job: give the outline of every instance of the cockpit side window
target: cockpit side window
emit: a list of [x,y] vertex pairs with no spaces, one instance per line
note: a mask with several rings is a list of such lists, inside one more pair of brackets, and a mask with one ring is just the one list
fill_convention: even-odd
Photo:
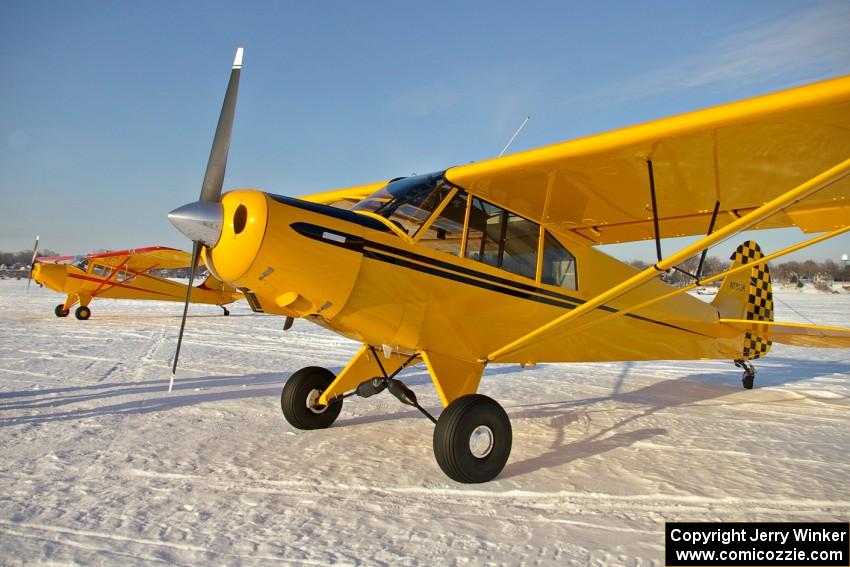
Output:
[[544,241],[541,282],[545,284],[553,285],[573,290],[577,289],[577,278],[576,259],[556,238],[546,231]]
[[425,230],[420,230],[417,234],[419,244],[457,256],[460,254],[467,203],[467,194],[462,191],[458,191],[440,213],[438,217]]
[[469,225],[466,244],[466,257],[510,272],[531,279],[536,279],[537,251],[539,239],[539,225],[533,222],[477,198],[473,196],[469,219]]
[[89,264],[89,259],[86,257],[79,257],[73,262],[73,266],[77,268],[82,271],[87,271]]
[[393,181],[383,188],[365,199],[353,207],[353,211],[367,211],[383,216],[395,224],[409,235],[413,236],[451,191],[452,187],[444,182],[442,171],[440,173],[416,176]]

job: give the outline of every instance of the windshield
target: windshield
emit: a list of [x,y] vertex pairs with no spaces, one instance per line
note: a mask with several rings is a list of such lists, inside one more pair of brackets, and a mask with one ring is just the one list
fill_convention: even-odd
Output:
[[375,213],[388,219],[408,234],[412,236],[427,219],[434,210],[452,190],[451,186],[443,181],[443,172],[439,172],[394,180],[353,207],[353,211],[365,211]]

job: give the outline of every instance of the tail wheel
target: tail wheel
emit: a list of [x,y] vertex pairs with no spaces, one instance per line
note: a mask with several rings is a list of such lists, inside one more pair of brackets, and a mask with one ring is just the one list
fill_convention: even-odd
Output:
[[69,315],[70,311],[65,309],[63,304],[59,304],[55,307],[54,312],[57,317],[66,317]]
[[88,307],[84,306],[79,306],[75,311],[75,317],[79,320],[85,320],[89,319],[91,315],[91,311]]
[[489,397],[477,393],[461,397],[449,404],[439,417],[434,431],[433,446],[436,459],[441,469],[452,479],[464,483],[482,483],[493,479],[502,471],[509,457],[512,444],[512,430],[508,416],[502,407]]
[[342,408],[342,401],[338,400],[328,405],[319,405],[317,401],[321,395],[335,379],[335,375],[327,369],[319,367],[306,367],[294,373],[288,380],[283,389],[281,397],[281,409],[286,420],[295,428],[304,430],[321,429],[329,427],[337,418]]

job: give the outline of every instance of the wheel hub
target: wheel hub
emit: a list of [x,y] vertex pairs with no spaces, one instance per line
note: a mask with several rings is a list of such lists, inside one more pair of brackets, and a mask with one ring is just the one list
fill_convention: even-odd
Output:
[[473,430],[469,440],[469,449],[473,456],[479,459],[487,457],[492,451],[494,444],[494,436],[492,431],[488,426],[480,425]]
[[316,414],[320,414],[326,411],[328,406],[324,405],[319,405],[318,400],[323,392],[322,390],[316,389],[312,389],[308,395],[306,401],[306,405],[308,409],[312,412]]

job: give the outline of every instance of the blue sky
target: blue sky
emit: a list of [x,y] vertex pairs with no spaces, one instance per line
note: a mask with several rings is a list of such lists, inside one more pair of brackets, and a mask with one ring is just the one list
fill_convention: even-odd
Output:
[[[0,143],[0,250],[26,249],[40,232],[43,246],[66,254],[156,244],[189,247],[165,218],[167,211],[197,198],[234,50],[244,45],[246,54],[225,188],[252,187],[290,196],[438,169],[496,155],[526,114],[533,117],[510,151],[521,150],[843,74],[850,73],[850,2],[516,2],[500,6],[493,2],[88,2],[7,1],[0,4]],[[822,259],[850,252],[850,235],[812,248],[802,255]],[[610,250],[620,257],[651,259],[652,245],[629,245]],[[797,236],[771,232],[757,237],[771,251]]]

